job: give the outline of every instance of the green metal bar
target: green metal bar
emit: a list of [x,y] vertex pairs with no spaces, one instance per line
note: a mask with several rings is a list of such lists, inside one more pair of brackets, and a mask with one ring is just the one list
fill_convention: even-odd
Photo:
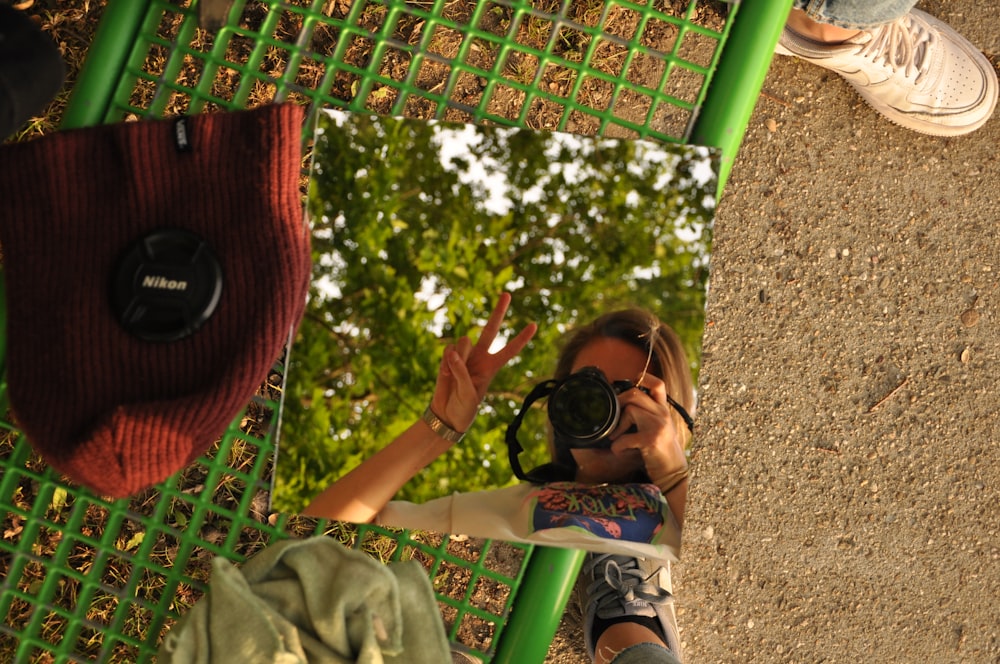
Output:
[[738,5],[738,14],[732,18],[732,27],[708,90],[705,101],[693,126],[689,139],[690,143],[722,148],[718,190],[720,197],[734,162],[764,81],[777,43],[792,5],[792,0],[743,0]]
[[[86,517],[87,509],[86,501],[80,500],[79,496],[74,495],[71,499],[70,514],[65,523],[57,528],[63,533],[79,533]],[[67,623],[58,645],[58,654],[65,655],[71,655],[75,647],[79,636],[85,626],[82,621],[71,620]],[[64,536],[60,542],[60,551],[66,549],[65,558],[61,558],[58,567],[59,571],[66,570],[77,571],[68,563],[68,559],[76,545],[75,538]],[[88,605],[95,589],[84,582],[81,586],[80,595],[76,596],[78,601],[82,599]],[[98,575],[103,571],[100,567],[96,570],[92,567],[90,571]],[[61,577],[62,574],[51,573],[48,577]],[[71,574],[65,573],[66,578],[72,578]],[[92,563],[100,563],[95,559]]]
[[322,14],[322,8],[324,3],[320,0],[313,0],[310,7],[303,15],[303,24],[296,38],[294,47],[289,56],[284,72],[276,82],[275,102],[280,103],[287,100],[288,94],[295,84],[295,80],[304,57],[304,53],[312,39],[317,21]]
[[274,41],[274,35],[281,17],[280,11],[276,11],[273,6],[266,14],[264,21],[256,32],[263,39],[256,39],[252,50],[243,63],[247,73],[241,73],[236,92],[233,96],[232,103],[241,108],[245,108],[255,85],[255,72],[258,72],[267,53],[270,41]]
[[522,580],[507,624],[491,664],[528,664],[544,662],[553,637],[557,630],[575,582],[584,561],[585,554],[583,550],[536,546],[532,553]]
[[[149,117],[161,117],[166,114],[166,110],[171,100],[171,91],[169,87],[158,84],[156,92],[142,115]],[[165,64],[159,78],[161,82],[175,82],[184,65],[184,54],[175,48],[171,48]],[[174,39],[174,44],[189,44],[195,35],[197,27],[197,20],[193,12],[185,14],[179,27],[177,35]],[[122,75],[119,89],[120,93],[113,96],[115,101],[119,103],[127,101],[137,82],[136,77]],[[148,19],[149,23],[143,25],[137,39],[141,39],[143,34],[155,34],[156,28],[163,14],[158,15],[151,12]],[[133,70],[142,65],[140,61],[129,63]]]
[[[30,561],[31,548],[38,535],[40,521],[33,511],[25,515],[21,512],[16,512],[24,521],[24,530],[19,538],[10,543],[3,541],[0,553],[8,559],[6,577],[0,584],[0,616],[9,617],[11,606],[18,593],[18,579],[22,579],[24,571]],[[0,478],[0,499],[4,504],[5,508],[13,502],[18,485],[23,475],[7,468],[23,468],[29,458],[29,449],[27,445],[20,444],[15,445],[10,457],[4,459],[4,471]],[[5,513],[5,519],[15,512],[8,509]],[[40,505],[32,505],[32,510],[41,509]]]
[[60,126],[65,129],[101,124],[112,102],[115,89],[147,9],[147,2],[143,0],[109,0],[87,55],[87,60],[75,84]]

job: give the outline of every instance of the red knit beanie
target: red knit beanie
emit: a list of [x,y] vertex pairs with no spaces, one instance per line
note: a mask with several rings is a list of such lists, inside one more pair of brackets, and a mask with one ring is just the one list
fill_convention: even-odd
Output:
[[0,148],[0,230],[8,303],[8,379],[12,411],[31,444],[53,467],[99,494],[122,498],[156,483],[188,465],[214,443],[266,377],[303,310],[310,272],[309,240],[299,188],[302,108],[289,104],[244,111],[71,130]]

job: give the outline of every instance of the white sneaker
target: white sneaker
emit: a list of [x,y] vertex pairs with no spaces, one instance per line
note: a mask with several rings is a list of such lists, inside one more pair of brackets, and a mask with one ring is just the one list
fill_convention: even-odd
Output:
[[595,618],[610,620],[627,616],[641,616],[650,618],[658,622],[665,638],[666,646],[678,661],[682,660],[679,633],[673,603],[668,563],[620,555],[588,553],[581,571],[581,576],[587,585],[584,590],[583,604],[585,608],[584,628],[585,646],[593,661],[596,645],[592,635]]
[[897,21],[866,31],[840,44],[830,45],[814,41],[785,28],[776,50],[779,55],[791,55],[836,72],[848,81],[871,106],[895,123],[921,133],[942,136],[956,136],[971,132],[985,124],[992,114],[998,98],[998,79],[991,64],[980,51],[948,25],[921,11],[914,9]]

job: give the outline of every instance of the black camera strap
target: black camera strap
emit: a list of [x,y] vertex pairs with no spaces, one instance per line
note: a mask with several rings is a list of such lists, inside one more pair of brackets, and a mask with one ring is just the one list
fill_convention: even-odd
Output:
[[690,433],[694,433],[694,420],[687,411],[668,394],[667,393],[666,398],[667,403],[674,408],[674,409],[681,417]]
[[505,440],[508,450],[509,461],[515,476],[522,480],[531,481],[523,470],[518,459],[519,454],[524,450],[517,437],[517,433],[524,417],[533,403],[538,400],[551,394],[561,381],[549,380],[539,384],[528,394],[519,410],[509,425],[506,431]]

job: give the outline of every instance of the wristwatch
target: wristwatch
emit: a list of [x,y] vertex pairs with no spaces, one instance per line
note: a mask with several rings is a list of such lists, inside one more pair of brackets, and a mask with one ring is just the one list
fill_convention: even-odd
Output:
[[436,434],[442,438],[452,443],[458,443],[463,437],[465,433],[456,431],[449,426],[436,415],[429,405],[423,413],[422,419],[430,428]]

